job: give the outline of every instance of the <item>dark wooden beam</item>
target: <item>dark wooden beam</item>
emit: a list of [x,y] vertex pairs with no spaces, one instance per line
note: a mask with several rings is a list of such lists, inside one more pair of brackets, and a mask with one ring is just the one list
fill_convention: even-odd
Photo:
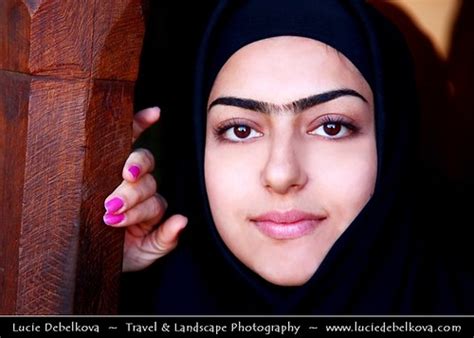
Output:
[[131,124],[133,108],[133,93],[144,30],[143,5],[141,0],[83,0],[1,0],[0,6],[0,314],[107,314],[116,312],[122,255],[123,232],[105,226],[102,222],[103,200],[121,180],[121,168],[131,146]]

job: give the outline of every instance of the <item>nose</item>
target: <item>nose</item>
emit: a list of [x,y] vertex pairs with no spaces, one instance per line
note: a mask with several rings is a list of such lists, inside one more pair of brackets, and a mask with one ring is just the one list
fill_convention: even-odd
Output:
[[266,162],[261,175],[261,180],[266,189],[277,194],[288,194],[288,193],[300,190],[306,184],[308,177],[303,164],[303,155],[298,150],[298,145],[290,139],[280,139],[271,141],[270,148]]

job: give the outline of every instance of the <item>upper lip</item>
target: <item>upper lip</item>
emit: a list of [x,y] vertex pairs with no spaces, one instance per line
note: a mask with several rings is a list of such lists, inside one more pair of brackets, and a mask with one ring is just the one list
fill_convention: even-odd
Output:
[[250,219],[256,222],[269,222],[283,224],[290,224],[295,223],[306,220],[320,220],[325,218],[325,216],[312,214],[312,213],[305,212],[298,210],[292,210],[284,212],[276,211],[271,211],[252,218]]

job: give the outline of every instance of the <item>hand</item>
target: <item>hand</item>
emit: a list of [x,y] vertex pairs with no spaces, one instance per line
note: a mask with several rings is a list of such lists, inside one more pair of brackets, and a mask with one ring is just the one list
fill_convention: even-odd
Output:
[[[155,225],[161,222],[167,206],[166,200],[156,192],[157,185],[152,173],[155,162],[152,153],[146,149],[138,149],[131,153],[126,162],[122,172],[123,182],[106,198],[105,203],[106,212],[104,216],[104,221],[107,225],[117,227],[126,227],[124,246],[123,271],[136,271],[147,267],[157,259],[167,254],[176,247],[179,233],[187,225],[187,218],[181,215],[174,215],[161,223],[159,227],[155,229]],[[136,140],[143,131],[159,120],[160,112],[159,107],[145,109],[135,114],[133,124],[133,139]]]

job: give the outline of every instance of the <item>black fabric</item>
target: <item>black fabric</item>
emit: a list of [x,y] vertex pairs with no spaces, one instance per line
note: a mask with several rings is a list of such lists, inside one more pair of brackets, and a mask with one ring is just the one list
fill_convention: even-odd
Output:
[[[402,37],[389,23],[363,1],[331,0],[229,0],[220,2],[210,20],[197,59],[193,102],[194,140],[197,166],[196,185],[190,185],[184,194],[196,199],[185,238],[175,251],[155,264],[152,268],[142,274],[151,290],[151,312],[161,314],[435,314],[474,313],[470,269],[461,258],[427,243],[436,225],[427,215],[416,213],[422,190],[417,188],[416,144],[414,139],[418,126],[417,100],[410,57]],[[251,42],[278,35],[291,35],[307,37],[322,41],[338,50],[352,61],[370,84],[374,94],[378,171],[374,195],[355,220],[336,242],[313,277],[301,287],[281,287],[270,284],[244,266],[227,248],[218,235],[211,217],[205,187],[203,169],[207,99],[213,82],[219,70],[229,57],[240,48]]]

